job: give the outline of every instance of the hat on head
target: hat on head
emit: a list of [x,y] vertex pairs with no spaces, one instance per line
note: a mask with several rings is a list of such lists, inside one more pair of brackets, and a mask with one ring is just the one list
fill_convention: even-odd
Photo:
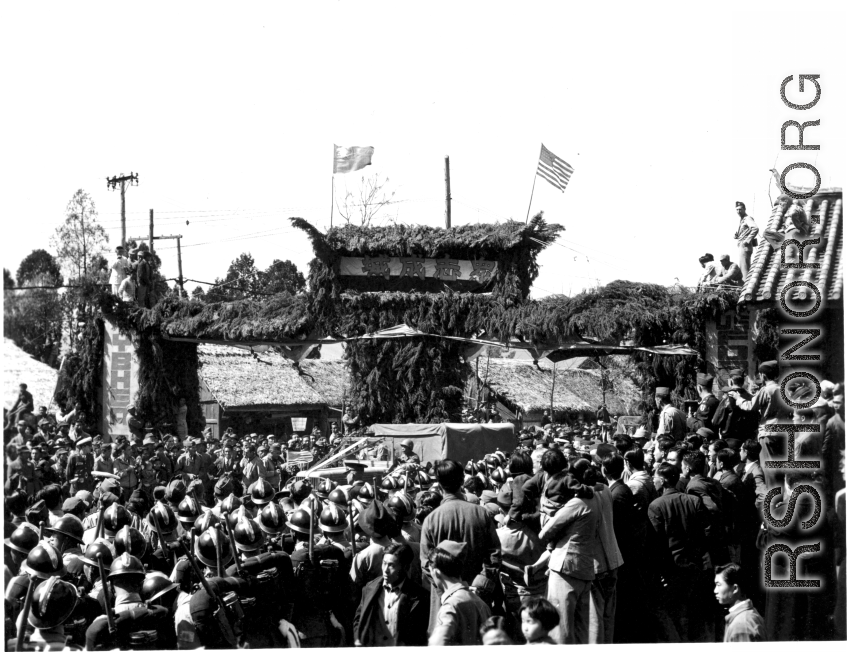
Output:
[[700,427],[696,432],[696,434],[702,437],[709,439],[715,438],[714,431],[710,429],[705,427]]
[[746,207],[744,203],[740,201],[736,201],[735,204],[736,208],[737,207],[747,208]]
[[648,436],[648,434],[645,426],[641,426],[636,429],[636,432],[631,436],[635,439],[646,439]]
[[396,520],[392,514],[386,510],[383,503],[377,500],[373,500],[360,516],[359,525],[363,532],[370,537],[375,537],[386,536],[392,534],[392,530],[396,528]]
[[484,490],[480,496],[480,504],[484,506],[489,503],[496,503],[497,499],[497,493],[491,490]]
[[768,372],[777,371],[779,367],[778,361],[774,360],[764,362],[759,365],[759,372]]
[[356,460],[344,460],[344,464],[348,469],[356,471],[362,471],[367,465],[363,462]]
[[711,253],[707,253],[697,259],[702,263],[710,262],[714,262],[714,257]]
[[62,511],[66,512],[71,512],[75,510],[78,506],[86,504],[79,498],[74,496],[65,499],[62,505]]
[[436,545],[436,548],[441,550],[449,554],[458,559],[462,559],[465,555],[467,544],[466,542],[457,542],[449,540],[443,540]]
[[90,437],[85,437],[76,441],[76,447],[79,448],[86,445],[91,445],[92,443],[92,438]]
[[708,374],[702,373],[697,373],[697,385],[705,385],[714,380],[714,377]]
[[720,256],[719,260],[722,262],[726,261],[727,262],[731,261],[730,260],[730,258],[728,254],[724,254]]
[[408,439],[401,440],[400,445],[404,447],[413,448],[414,444],[413,440],[406,438]]
[[658,396],[669,397],[671,392],[670,388],[666,387],[657,387],[655,391],[655,395]]

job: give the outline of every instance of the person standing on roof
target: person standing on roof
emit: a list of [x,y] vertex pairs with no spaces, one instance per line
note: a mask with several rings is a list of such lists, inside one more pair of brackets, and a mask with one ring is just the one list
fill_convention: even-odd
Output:
[[746,213],[746,207],[743,202],[737,201],[735,203],[737,213],[739,217],[739,223],[734,238],[737,242],[738,252],[738,262],[742,275],[742,281],[746,279],[749,272],[753,249],[758,245],[757,237],[759,230],[753,218]]

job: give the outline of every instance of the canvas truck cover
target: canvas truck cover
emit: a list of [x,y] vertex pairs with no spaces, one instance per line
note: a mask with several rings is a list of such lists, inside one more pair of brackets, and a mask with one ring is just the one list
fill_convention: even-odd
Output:
[[443,423],[439,424],[375,424],[371,426],[374,436],[385,438],[386,444],[392,446],[398,455],[401,441],[408,438],[414,442],[414,452],[418,454],[424,463],[441,459],[452,459],[463,464],[472,459],[477,460],[482,459],[485,454],[493,452],[498,449],[508,454],[516,447],[516,442],[513,425],[508,423],[488,424],[462,423]]

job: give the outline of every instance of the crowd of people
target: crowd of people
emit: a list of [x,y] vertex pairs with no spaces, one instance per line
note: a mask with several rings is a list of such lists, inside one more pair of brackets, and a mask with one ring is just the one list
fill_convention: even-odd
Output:
[[[822,397],[809,408],[789,411],[778,401],[777,363],[763,363],[754,384],[734,370],[720,400],[712,394],[714,378],[698,375],[699,405],[689,416],[673,405],[668,387],[656,389],[656,421],[609,438],[596,431],[565,429],[552,423],[519,431],[514,451],[491,451],[477,460],[421,460],[408,439],[379,476],[364,460],[349,459],[331,477],[295,477],[286,462],[285,452],[314,450],[318,442],[305,437],[285,442],[256,435],[191,438],[146,431],[106,441],[40,409],[35,433],[24,419],[6,444],[5,531],[6,649],[169,649],[275,647],[816,640],[844,638],[844,386],[824,382]],[[771,543],[801,537],[799,527],[775,528],[762,517],[764,502],[772,500],[774,514],[785,513],[792,488],[801,484],[815,485],[823,499],[822,526],[815,532],[828,553],[801,559],[800,574],[825,579],[817,591],[765,590],[762,576],[763,550]],[[785,437],[766,431],[765,425],[784,420],[820,426],[794,437],[795,459],[821,459],[821,468],[783,471],[766,468],[764,460],[785,458]],[[787,577],[789,558],[773,557],[774,576]],[[794,523],[808,519],[814,506],[798,501]],[[343,437],[336,428],[329,438],[336,447]],[[378,446],[366,456],[383,459]],[[357,426],[350,414],[343,428]]]

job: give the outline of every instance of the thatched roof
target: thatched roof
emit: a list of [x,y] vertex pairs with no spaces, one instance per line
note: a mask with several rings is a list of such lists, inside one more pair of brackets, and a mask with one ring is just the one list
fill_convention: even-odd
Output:
[[199,345],[198,350],[200,364],[199,375],[218,402],[225,408],[265,405],[298,406],[327,404],[336,406],[341,405],[347,382],[347,373],[342,360],[307,360],[300,363],[300,374],[293,362],[274,350],[255,355],[249,350],[235,347],[215,345]]
[[11,408],[17,398],[20,383],[27,383],[29,392],[33,395],[36,410],[39,405],[49,406],[56,388],[58,376],[58,371],[35,359],[21,349],[10,339],[4,337],[3,346],[3,389],[4,407]]
[[[554,411],[595,411],[603,402],[603,394],[600,383],[601,377],[599,370],[572,369],[557,369],[554,391],[551,368],[540,368],[528,361],[504,359],[493,359],[479,362],[479,382],[485,382],[487,373],[487,386],[507,404],[526,413],[550,408],[552,390]],[[635,384],[620,374],[612,373],[611,378],[614,388],[606,393],[606,405],[613,415],[629,414],[634,413],[641,396]]]

